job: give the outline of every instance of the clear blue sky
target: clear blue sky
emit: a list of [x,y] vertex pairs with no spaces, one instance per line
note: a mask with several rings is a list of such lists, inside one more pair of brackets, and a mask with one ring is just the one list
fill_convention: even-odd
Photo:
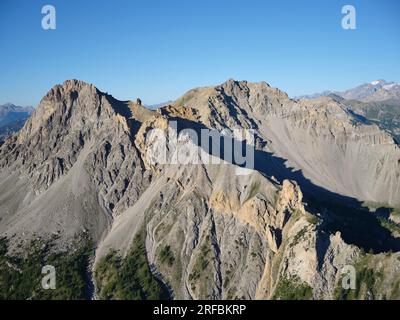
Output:
[[[23,105],[37,105],[41,97],[54,85],[72,77],[95,84],[101,90],[109,92],[119,99],[134,99],[140,96],[144,102],[150,104],[176,98],[192,87],[218,84],[230,78],[253,81],[264,80],[294,96],[329,89],[340,90],[377,79],[400,81],[400,0],[320,0],[241,1],[231,0],[148,0],[144,1],[126,0],[103,1],[51,0],[0,0],[0,103],[11,102]],[[57,29],[46,31],[41,28],[41,7],[46,4],[55,5],[57,12]],[[341,7],[346,4],[353,4],[357,11],[357,30],[345,30],[341,28]]]

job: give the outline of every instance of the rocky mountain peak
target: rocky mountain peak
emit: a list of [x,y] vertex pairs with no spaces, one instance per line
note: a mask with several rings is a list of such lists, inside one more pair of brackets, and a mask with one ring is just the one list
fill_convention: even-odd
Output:
[[71,100],[77,97],[79,93],[95,95],[100,93],[94,85],[75,79],[67,80],[62,83],[63,84],[58,84],[52,87],[47,93],[41,101],[39,105],[38,110],[41,106],[43,101],[57,102]]
[[18,106],[12,103],[6,103],[2,105],[0,105],[0,117],[3,113],[4,114],[11,112],[25,112],[29,113],[33,112],[34,108],[30,106],[25,107],[21,106]]
[[[0,167],[4,166],[13,165],[16,170],[20,170],[28,176],[35,192],[40,192],[49,188],[51,184],[58,180],[72,168],[78,159],[82,150],[92,145],[95,141],[100,144],[100,149],[107,154],[113,140],[123,141],[124,149],[134,148],[132,144],[132,111],[128,102],[120,101],[107,94],[100,91],[95,86],[79,80],[67,80],[62,84],[54,86],[41,101],[34,113],[15,137],[5,143],[0,151],[1,157]],[[135,150],[130,157],[136,157]]]
[[13,111],[18,107],[11,103],[6,103],[2,105],[0,105],[0,110],[3,111],[3,110],[6,111]]
[[374,86],[380,85],[383,85],[387,83],[385,80],[381,79],[377,80],[375,80],[369,83]]

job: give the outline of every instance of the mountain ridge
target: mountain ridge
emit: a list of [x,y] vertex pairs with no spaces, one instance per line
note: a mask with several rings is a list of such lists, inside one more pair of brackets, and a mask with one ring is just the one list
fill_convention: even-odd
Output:
[[[0,148],[0,233],[10,240],[10,252],[18,252],[21,245],[38,236],[47,241],[57,234],[55,250],[67,250],[75,240],[86,233],[94,243],[93,274],[97,274],[96,287],[102,289],[117,285],[107,270],[115,270],[108,255],[113,252],[125,260],[137,239],[142,239],[149,270],[169,286],[174,298],[189,299],[260,299],[285,298],[283,287],[289,283],[294,293],[300,287],[305,287],[309,298],[328,299],[335,297],[341,276],[340,271],[345,265],[359,263],[364,259],[363,249],[377,251],[371,257],[389,271],[384,281],[396,283],[396,278],[392,271],[398,267],[399,242],[396,236],[380,225],[377,216],[362,206],[362,202],[384,203],[395,208],[399,203],[399,169],[400,151],[393,139],[375,125],[367,126],[352,116],[340,102],[324,97],[312,101],[300,102],[289,98],[287,94],[264,83],[231,80],[217,86],[193,89],[172,103],[152,111],[135,102],[118,100],[87,83],[71,79],[49,90],[21,131],[7,140]],[[184,129],[208,129],[220,133],[240,129],[254,130],[255,164],[244,177],[236,175],[238,165],[232,162],[190,164],[150,162],[149,151],[156,152],[163,143],[157,133],[168,131],[172,120],[178,123],[178,135]],[[396,297],[395,287],[377,284],[373,287],[377,297],[385,295]],[[168,145],[174,148],[188,140],[167,138]],[[389,217],[396,216],[386,208],[375,208]],[[201,151],[201,147],[189,142],[190,148]],[[361,299],[367,295],[366,290],[360,289]],[[385,252],[396,252],[384,259]],[[372,268],[371,261],[361,267]],[[222,157],[211,152],[212,158]]]
[[382,129],[389,133],[398,141],[400,141],[400,83],[388,82],[384,80],[376,80],[345,91],[340,92],[326,91],[320,94],[316,94],[308,96],[303,96],[298,98],[316,98],[322,96],[334,96],[342,102],[352,112],[357,116],[364,119],[370,123],[375,123]]
[[364,102],[379,101],[392,100],[400,100],[400,83],[392,82],[388,82],[384,80],[380,79],[371,82],[362,84],[357,86],[353,88],[342,91],[337,91],[327,90],[320,93],[316,93],[309,95],[302,95],[295,98],[300,99],[311,99],[332,94],[338,95],[347,100],[358,100]]

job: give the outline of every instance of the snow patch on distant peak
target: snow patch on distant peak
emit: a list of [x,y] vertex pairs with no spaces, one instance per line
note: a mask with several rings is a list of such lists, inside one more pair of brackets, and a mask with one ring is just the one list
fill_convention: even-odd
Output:
[[381,88],[388,90],[392,88],[392,87],[396,85],[394,84],[388,84],[390,85],[386,85]]
[[383,82],[382,80],[376,80],[374,81],[373,81],[369,84],[373,85],[377,85]]
[[384,85],[382,88],[386,90],[389,90],[394,88],[395,87],[400,85],[400,83],[392,83],[390,84]]

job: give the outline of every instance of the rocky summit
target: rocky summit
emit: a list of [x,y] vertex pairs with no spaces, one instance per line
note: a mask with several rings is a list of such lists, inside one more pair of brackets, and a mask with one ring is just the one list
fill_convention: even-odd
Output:
[[[3,298],[64,298],[133,299],[400,299],[400,148],[393,136],[374,123],[363,121],[341,98],[324,96],[308,99],[291,99],[286,93],[263,82],[257,83],[229,80],[217,86],[192,89],[175,101],[150,110],[139,101],[120,101],[89,84],[78,80],[68,80],[49,91],[19,132],[6,139],[0,150],[0,212],[1,258],[0,293]],[[251,131],[253,138],[239,141],[254,151],[252,165],[245,168],[238,162],[203,147],[187,133],[207,130],[221,138],[238,130]],[[168,150],[187,150],[208,154],[213,161],[201,162],[160,161],[157,157],[166,145]],[[60,288],[44,294],[40,288],[42,261],[56,266]],[[354,273],[355,282],[350,289],[343,285],[348,269]],[[20,279],[10,290],[6,279]]]

